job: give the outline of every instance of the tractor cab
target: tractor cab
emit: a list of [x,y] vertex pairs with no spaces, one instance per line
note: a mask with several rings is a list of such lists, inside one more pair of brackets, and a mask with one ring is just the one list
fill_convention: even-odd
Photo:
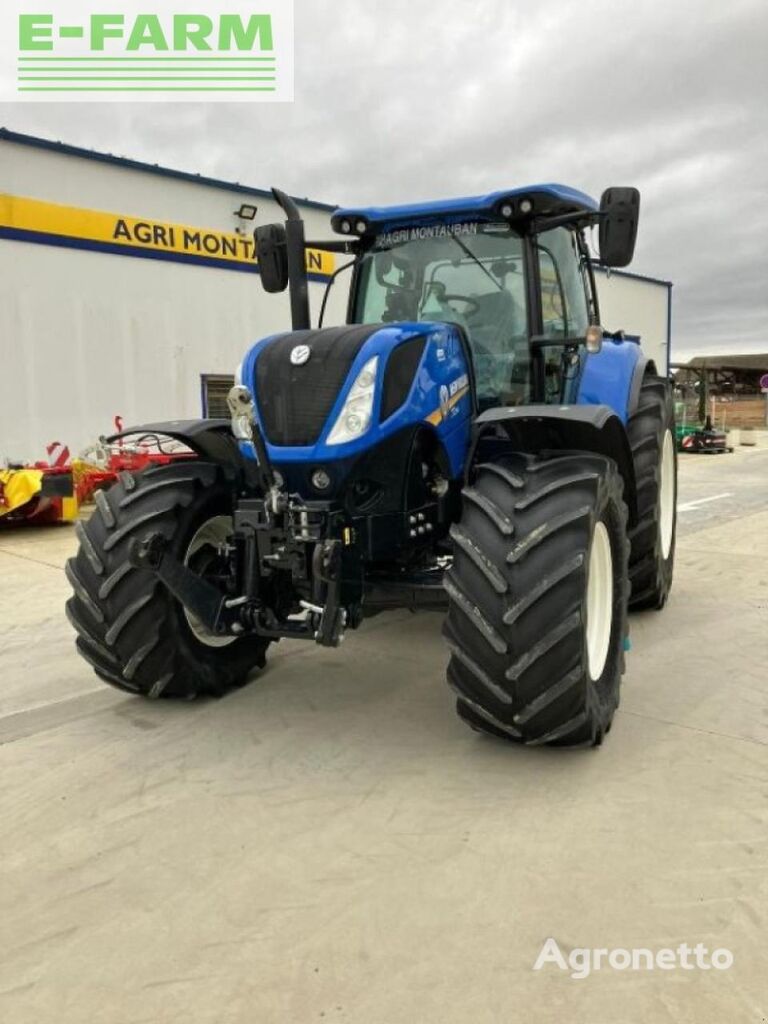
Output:
[[609,189],[600,208],[589,196],[561,185],[545,185],[473,198],[402,207],[339,210],[331,222],[338,233],[357,236],[353,248],[360,254],[352,283],[349,322],[440,321],[458,324],[466,338],[474,373],[478,409],[574,400],[588,332],[592,335],[590,348],[596,350],[600,341],[598,303],[585,229],[602,221],[602,235],[617,234],[617,220],[624,221],[623,251],[614,250],[610,257],[614,266],[630,263],[637,225],[637,190]]
[[625,267],[632,259],[637,229],[640,194],[633,188],[606,189],[599,206],[590,196],[563,185],[546,184],[475,197],[404,206],[338,209],[332,217],[332,228],[346,240],[305,243],[302,223],[291,199],[275,189],[275,197],[288,214],[285,226],[274,224],[256,228],[256,242],[262,279],[266,291],[283,291],[290,283],[294,330],[310,327],[303,251],[307,244],[355,256],[347,320],[352,324],[439,322],[457,325],[465,339],[474,382],[476,408],[575,402],[587,352],[599,352],[603,338],[586,229],[599,225],[601,263],[611,267]]
[[389,323],[395,321],[441,321],[458,325],[467,339],[475,374],[478,403],[481,408],[496,404],[519,404],[528,400],[530,368],[523,245],[521,236],[507,225],[488,225],[476,222],[454,225],[432,234],[419,228],[379,235],[371,249],[362,257],[353,290],[349,319],[361,323]]

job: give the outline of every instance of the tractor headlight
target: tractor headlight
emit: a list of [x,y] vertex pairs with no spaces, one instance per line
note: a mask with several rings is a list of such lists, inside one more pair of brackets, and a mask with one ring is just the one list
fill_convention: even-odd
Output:
[[367,431],[370,425],[373,409],[378,361],[378,355],[367,362],[358,375],[352,387],[341,411],[327,439],[327,444],[332,445],[345,443],[355,439]]

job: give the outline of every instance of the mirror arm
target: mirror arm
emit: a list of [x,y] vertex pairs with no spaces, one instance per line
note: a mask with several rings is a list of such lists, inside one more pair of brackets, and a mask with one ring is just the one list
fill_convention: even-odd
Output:
[[572,225],[579,227],[586,226],[606,215],[598,211],[577,211],[547,218],[537,216],[530,225],[530,234],[535,235],[552,229],[559,226]]
[[359,251],[355,242],[347,240],[335,240],[310,241],[306,242],[307,248],[320,250],[329,252],[354,255]]

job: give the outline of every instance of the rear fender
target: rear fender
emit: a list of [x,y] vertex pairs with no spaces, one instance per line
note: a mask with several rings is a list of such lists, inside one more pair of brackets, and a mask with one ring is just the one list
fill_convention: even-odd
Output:
[[640,346],[640,338],[622,333],[620,337],[606,338],[600,352],[587,355],[579,384],[577,401],[579,405],[602,404],[610,406],[625,425],[637,410],[642,381],[647,374],[658,375],[655,362],[647,357]]
[[614,339],[605,338],[600,352],[587,354],[579,384],[577,401],[579,405],[605,405],[610,407],[622,422],[626,423],[633,410],[632,404],[637,398],[639,383],[634,387],[639,374],[641,380],[646,360],[639,343],[639,337],[625,335]]
[[635,524],[637,515],[635,478],[631,450],[624,425],[613,409],[606,405],[557,406],[541,404],[524,406],[488,409],[477,418],[467,465],[468,473],[487,447],[500,439],[514,451],[535,454],[555,450],[575,450],[592,452],[614,460],[624,480],[624,496],[628,507],[630,524]]
[[628,419],[632,417],[638,408],[640,392],[643,380],[646,374],[658,376],[658,372],[654,361],[643,354],[642,353],[635,367],[630,388],[629,400]]

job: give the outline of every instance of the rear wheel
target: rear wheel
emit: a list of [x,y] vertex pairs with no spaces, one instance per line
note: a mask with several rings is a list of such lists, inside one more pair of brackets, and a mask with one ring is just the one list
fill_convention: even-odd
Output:
[[620,678],[623,671],[628,584],[627,569],[626,509],[621,478],[613,461],[586,453],[569,453],[546,459],[516,454],[477,467],[473,484],[464,490],[462,518],[453,528],[454,562],[445,579],[450,604],[444,631],[451,653],[447,679],[458,695],[458,714],[477,729],[527,744],[598,745],[609,728],[619,699]]
[[218,695],[243,683],[252,667],[264,665],[267,642],[256,638],[221,637],[213,634],[185,610],[151,572],[133,567],[127,558],[130,541],[154,531],[162,533],[169,541],[169,553],[214,583],[226,571],[226,542],[232,522],[232,493],[215,464],[186,460],[151,468],[139,474],[124,473],[109,491],[96,492],[96,509],[88,522],[78,524],[79,552],[67,563],[66,572],[74,593],[67,603],[67,614],[78,635],[77,649],[103,680],[123,690],[152,698],[173,697],[190,699],[200,694]]
[[642,383],[637,410],[628,422],[628,436],[633,456],[636,483],[638,514],[637,523],[630,532],[630,607],[634,609],[650,608],[661,609],[666,603],[672,585],[676,532],[677,463],[675,437],[674,401],[669,381],[654,375],[646,375]]

